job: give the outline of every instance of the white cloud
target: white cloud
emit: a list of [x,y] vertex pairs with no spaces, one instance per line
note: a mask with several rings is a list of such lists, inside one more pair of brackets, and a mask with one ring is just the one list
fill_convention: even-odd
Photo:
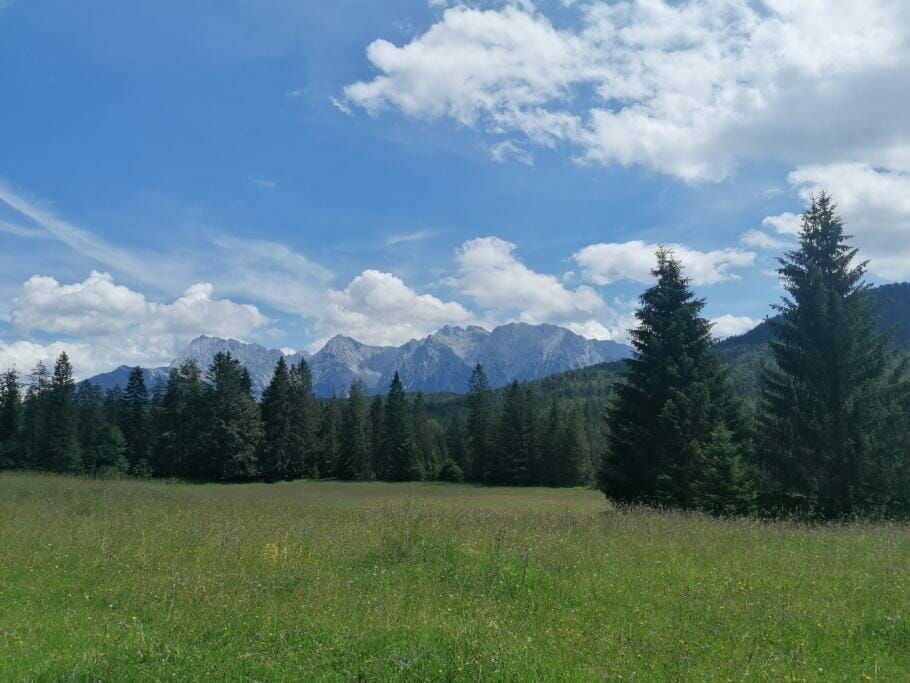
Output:
[[[865,163],[849,162],[803,166],[790,173],[789,182],[804,200],[823,190],[831,193],[846,224],[846,232],[854,236],[853,243],[861,249],[860,258],[870,260],[869,269],[885,279],[900,280],[910,277],[910,166],[901,168],[877,168]],[[765,222],[776,226],[782,224],[798,227],[798,218],[794,213],[767,217]]]
[[[635,240],[623,243],[602,243],[587,246],[574,254],[573,259],[581,266],[583,277],[596,284],[603,285],[625,280],[647,283],[654,281],[651,272],[656,266],[655,253],[660,245]],[[756,253],[732,248],[703,252],[680,245],[666,245],[685,267],[686,274],[696,285],[707,285],[738,278],[732,268],[753,266]]]
[[490,155],[491,159],[499,163],[504,163],[510,160],[516,161],[527,166],[533,166],[534,162],[534,158],[532,154],[519,145],[512,141],[504,141],[493,145],[490,149]]
[[763,227],[772,229],[779,234],[793,236],[797,235],[800,231],[801,227],[801,215],[790,212],[786,212],[778,215],[765,217],[762,222]]
[[399,244],[420,241],[430,238],[436,233],[432,230],[417,230],[417,231],[392,235],[386,239],[385,246],[394,246]]
[[730,314],[726,314],[710,320],[713,326],[712,331],[714,336],[719,339],[742,334],[752,329],[761,322],[747,316],[735,316]]
[[41,230],[33,228],[29,228],[13,224],[0,220],[0,233],[4,233],[19,237],[22,237],[30,239],[47,239],[48,237],[47,233]]
[[254,186],[259,187],[266,189],[273,189],[277,186],[277,182],[269,179],[264,178],[260,178],[250,177],[249,180],[250,184]]
[[745,246],[759,249],[772,250],[781,250],[791,246],[791,243],[762,231],[753,229],[748,231],[741,236],[740,241]]
[[61,335],[69,338],[46,344],[23,340],[0,346],[0,368],[13,364],[25,371],[39,359],[52,358],[64,349],[71,353],[77,374],[82,377],[123,364],[162,365],[170,362],[180,348],[199,333],[241,339],[265,326],[269,321],[256,307],[213,297],[213,286],[208,283],[199,283],[187,289],[182,296],[169,303],[149,302],[144,295],[116,283],[109,274],[93,272],[85,281],[63,285],[52,277],[34,276],[23,285],[21,294],[14,300],[11,318],[14,330],[26,334],[37,332],[44,336]]
[[397,345],[412,339],[423,337],[445,324],[466,324],[474,322],[474,315],[459,303],[443,301],[429,294],[418,294],[395,275],[375,270],[366,270],[352,280],[344,290],[328,290],[326,304],[317,323],[318,329],[327,336],[342,333],[364,343],[376,345]]
[[530,269],[514,255],[516,245],[496,237],[485,237],[466,241],[456,253],[457,273],[447,282],[462,295],[469,297],[483,310],[483,316],[488,325],[517,321],[533,324],[549,323],[565,326],[588,338],[613,339],[625,338],[625,328],[620,325],[618,313],[610,309],[593,287],[583,285],[572,289],[566,286],[562,279]]
[[878,163],[898,155],[910,136],[910,120],[904,115],[910,91],[910,4],[897,0],[808,0],[804,2],[733,0],[575,2],[580,21],[575,29],[558,28],[529,2],[487,10],[462,6],[451,7],[425,32],[400,47],[380,38],[369,45],[366,56],[379,73],[373,79],[350,84],[344,90],[344,105],[360,106],[372,114],[394,107],[408,116],[425,119],[444,118],[494,134],[517,134],[538,145],[570,144],[583,160],[607,164],[638,164],[691,181],[721,180],[743,159],[776,159],[794,163],[821,162],[863,154]]
[[460,292],[474,299],[482,308],[498,311],[517,311],[519,320],[530,323],[553,322],[557,320],[572,320],[582,316],[595,315],[606,311],[607,306],[592,287],[581,286],[573,290],[568,288],[555,276],[538,273],[528,268],[513,255],[516,245],[495,237],[486,237],[466,241],[457,252],[458,273],[453,282]]

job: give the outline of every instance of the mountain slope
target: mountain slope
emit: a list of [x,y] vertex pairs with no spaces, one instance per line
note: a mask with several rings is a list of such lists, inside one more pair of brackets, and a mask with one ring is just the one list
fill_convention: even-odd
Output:
[[[316,395],[324,397],[344,395],[354,379],[362,379],[370,393],[384,393],[395,372],[399,372],[408,392],[465,392],[473,366],[478,362],[484,365],[492,386],[502,386],[514,380],[527,380],[628,357],[632,348],[615,342],[588,340],[564,328],[551,325],[533,325],[516,323],[502,326],[490,331],[474,326],[464,328],[447,326],[423,339],[410,341],[398,347],[378,347],[366,345],[345,336],[332,337],[315,355],[297,354],[287,357],[288,363],[296,363],[303,358],[310,364]],[[203,336],[196,339],[173,360],[172,368],[187,360],[194,360],[203,368],[208,367],[218,352],[232,353],[250,373],[256,395],[260,395],[270,380],[281,351],[233,340]],[[124,384],[128,369],[94,377],[90,381],[111,386],[115,383]]]

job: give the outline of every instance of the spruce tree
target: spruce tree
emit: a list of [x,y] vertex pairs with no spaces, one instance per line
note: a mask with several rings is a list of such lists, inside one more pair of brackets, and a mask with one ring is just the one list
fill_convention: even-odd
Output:
[[892,473],[900,470],[904,453],[893,453],[885,444],[897,403],[892,397],[903,380],[890,374],[889,336],[875,331],[875,316],[864,278],[866,271],[865,262],[856,262],[857,250],[851,247],[831,197],[823,193],[813,198],[803,216],[798,248],[780,259],[779,275],[788,295],[778,307],[779,319],[770,321],[774,337],[770,345],[774,364],[763,372],[760,419],[761,461],[771,481],[764,505],[826,517],[843,517],[874,507],[901,506],[904,494],[891,488]]
[[369,411],[369,426],[371,471],[374,478],[383,480],[385,471],[382,455],[384,419],[385,417],[383,396],[377,395],[371,400]]
[[473,369],[469,384],[467,433],[470,476],[471,480],[478,482],[489,481],[494,475],[494,466],[496,443],[496,430],[495,399],[482,365],[478,362]]
[[62,352],[56,361],[48,396],[43,450],[48,469],[57,472],[80,472],[83,468],[78,438],[78,425],[75,402],[75,386],[72,366],[66,353]]
[[500,421],[497,446],[494,452],[495,461],[487,478],[492,483],[508,485],[523,485],[529,483],[533,449],[532,428],[532,419],[528,406],[526,394],[517,381],[509,385],[504,398]]
[[47,460],[44,449],[51,384],[49,372],[43,362],[39,361],[32,372],[32,381],[26,393],[23,409],[22,448],[24,452],[23,467],[34,469],[49,469],[50,465]]
[[317,444],[314,455],[310,476],[317,478],[333,476],[336,469],[340,450],[340,441],[342,417],[341,401],[335,397],[323,403],[318,430]]
[[627,369],[608,411],[608,452],[602,464],[599,484],[606,495],[618,501],[690,507],[698,507],[698,485],[702,467],[702,445],[708,443],[718,427],[725,426],[734,434],[737,447],[743,440],[740,412],[713,347],[710,323],[699,315],[705,303],[694,297],[680,264],[669,251],[662,248],[657,251],[656,284],[645,291],[636,315],[640,326],[631,332],[634,357],[627,361]]
[[206,409],[205,418],[204,462],[212,479],[232,481],[252,479],[258,474],[257,455],[262,432],[262,425],[258,406],[253,399],[250,375],[230,353],[217,353],[214,358],[207,374],[207,378],[211,384],[207,389],[205,396]]
[[177,368],[172,368],[155,419],[155,432],[152,465],[154,476],[169,477],[203,478],[207,476],[207,470],[203,461],[203,441],[206,430],[206,390],[202,381],[202,372],[194,360],[187,360]]
[[321,415],[321,410],[314,394],[311,372],[305,360],[301,359],[298,365],[291,367],[289,371],[291,413],[291,439],[287,478],[316,477],[317,463],[319,455],[318,432]]
[[0,378],[0,469],[18,467],[23,465],[21,451],[22,397],[18,373],[13,369],[9,369]]
[[344,404],[338,458],[335,469],[335,477],[344,480],[370,480],[370,451],[367,427],[367,413],[365,393],[366,388],[360,379],[353,381]]
[[149,461],[151,442],[150,407],[149,397],[142,369],[137,366],[131,370],[128,378],[127,385],[121,400],[120,421],[119,425],[127,446],[126,456],[132,473],[141,476],[150,475]]
[[581,412],[576,408],[569,413],[561,430],[558,481],[558,486],[569,487],[582,486],[590,481],[590,449]]
[[294,443],[293,423],[294,413],[290,373],[285,358],[279,358],[270,382],[264,391],[260,405],[263,425],[263,433],[259,461],[260,473],[266,481],[274,481],[289,478],[291,459],[293,455]]
[[536,473],[537,483],[546,486],[555,487],[560,486],[561,478],[561,462],[563,455],[563,427],[564,417],[558,406],[556,399],[553,398],[543,429],[541,448],[541,454]]
[[385,419],[383,431],[383,459],[385,466],[384,478],[389,481],[407,481],[421,478],[419,457],[412,433],[409,406],[399,374],[396,372],[390,385],[385,404]]

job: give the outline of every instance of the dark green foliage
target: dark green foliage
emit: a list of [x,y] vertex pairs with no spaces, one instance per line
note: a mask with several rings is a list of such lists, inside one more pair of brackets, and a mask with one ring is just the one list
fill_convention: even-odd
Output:
[[205,469],[206,478],[229,481],[247,480],[255,477],[258,473],[257,452],[262,433],[262,425],[258,407],[253,398],[249,374],[230,353],[217,353],[206,375],[210,383],[205,392],[205,417],[201,459]]
[[21,434],[23,410],[21,388],[18,374],[14,369],[10,369],[0,377],[0,469],[6,469],[23,466],[23,447],[21,441]]
[[439,471],[438,479],[441,481],[456,483],[463,481],[464,477],[462,469],[454,459],[447,458],[443,463]]
[[291,416],[290,421],[291,441],[286,477],[290,479],[317,475],[319,454],[317,434],[321,414],[320,407],[314,395],[312,379],[308,364],[302,358],[299,364],[289,369],[290,401]]
[[469,391],[467,399],[468,412],[467,431],[467,439],[468,467],[473,481],[490,481],[494,476],[494,465],[493,460],[496,447],[496,410],[495,399],[482,365],[478,363],[473,369],[469,384]]
[[372,477],[379,479],[383,479],[385,470],[382,456],[383,448],[383,435],[385,414],[383,396],[376,395],[370,403],[369,414],[368,418],[369,422],[370,457]]
[[161,477],[179,477],[202,478],[206,475],[202,460],[203,446],[202,437],[205,432],[205,388],[203,384],[201,371],[195,361],[190,360],[171,370],[167,386],[155,413],[154,429],[156,436],[153,449],[152,468],[154,475]]
[[289,478],[290,465],[294,452],[293,407],[294,401],[290,375],[286,362],[282,356],[278,361],[271,380],[263,393],[260,407],[263,426],[263,438],[260,445],[259,462],[260,475],[267,481],[275,481]]
[[341,428],[343,413],[342,408],[343,402],[337,398],[333,398],[324,403],[322,408],[318,431],[316,452],[311,476],[315,478],[328,477],[333,475],[337,466],[340,448]]
[[778,309],[781,315],[769,324],[774,337],[770,345],[774,363],[763,372],[760,413],[761,459],[770,481],[765,494],[765,506],[827,517],[841,517],[872,509],[906,506],[907,492],[893,491],[887,486],[892,473],[907,468],[907,450],[894,450],[885,432],[894,431],[905,384],[900,372],[894,374],[887,335],[876,332],[876,318],[864,278],[866,265],[855,261],[857,250],[851,247],[830,196],[822,194],[814,198],[802,218],[799,248],[781,258],[779,272],[788,295]]
[[[636,355],[627,362],[628,369],[608,412],[608,451],[600,472],[600,487],[610,497],[623,502],[637,502],[685,507],[699,507],[698,489],[701,472],[700,453],[719,427],[725,426],[735,434],[741,427],[741,420],[722,367],[712,348],[710,325],[700,314],[705,302],[694,298],[679,263],[668,251],[662,249],[657,252],[657,266],[653,273],[658,282],[641,296],[641,308],[635,313],[641,325],[631,333]],[[736,445],[742,440],[737,433]]]
[[382,463],[384,467],[383,478],[389,481],[397,481],[418,480],[422,478],[418,452],[413,438],[409,406],[400,377],[396,371],[391,383],[385,404],[385,415],[383,431]]
[[150,473],[149,459],[151,452],[151,433],[149,396],[141,367],[135,367],[129,374],[127,385],[121,400],[119,415],[119,425],[127,446],[126,455],[131,471],[140,476]]
[[524,485],[529,483],[534,451],[532,412],[525,389],[514,381],[509,387],[504,398],[494,462],[489,472],[487,481],[491,483],[511,485]]
[[83,469],[78,437],[78,422],[75,401],[75,385],[73,377],[73,369],[66,353],[62,352],[57,359],[46,399],[47,404],[45,429],[42,449],[42,457],[47,469],[56,472],[79,472]]
[[559,445],[558,456],[554,459],[558,464],[557,486],[579,486],[589,483],[591,476],[591,461],[590,448],[581,412],[576,408],[570,412],[559,433]]
[[365,394],[366,390],[362,381],[355,379],[350,388],[343,412],[338,460],[335,467],[335,477],[344,480],[367,480],[371,478],[370,454],[370,445],[368,435],[368,419]]

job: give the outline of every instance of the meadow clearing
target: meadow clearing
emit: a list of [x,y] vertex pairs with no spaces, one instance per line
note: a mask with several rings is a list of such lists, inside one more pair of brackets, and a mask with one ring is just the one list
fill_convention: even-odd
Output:
[[485,488],[460,485],[311,482],[235,485],[196,485],[130,481],[105,481],[3,472],[0,476],[0,680],[384,680],[683,681],[719,680],[896,681],[910,678],[910,527],[898,524],[805,525],[744,520],[723,521],[692,514],[610,509],[600,493],[581,489]]

